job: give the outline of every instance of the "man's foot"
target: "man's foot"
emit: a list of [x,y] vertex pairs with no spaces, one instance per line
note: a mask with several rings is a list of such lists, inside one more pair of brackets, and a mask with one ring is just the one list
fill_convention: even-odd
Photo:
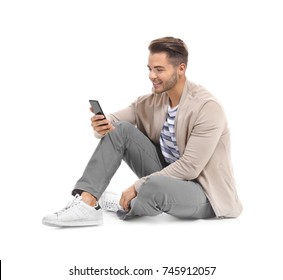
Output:
[[105,210],[109,211],[116,212],[119,210],[122,210],[121,206],[119,204],[120,199],[120,195],[117,194],[112,192],[104,192],[100,198],[98,202],[102,209]]
[[42,224],[49,226],[67,227],[86,226],[90,226],[99,225],[103,223],[102,210],[91,206],[82,201],[82,196],[76,195],[74,199],[62,210],[53,214],[43,217]]

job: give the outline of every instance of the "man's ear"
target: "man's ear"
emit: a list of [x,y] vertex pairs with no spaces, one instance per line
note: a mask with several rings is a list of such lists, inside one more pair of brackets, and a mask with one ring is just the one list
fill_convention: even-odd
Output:
[[185,75],[186,69],[186,64],[182,63],[181,63],[178,68],[179,74],[180,75]]

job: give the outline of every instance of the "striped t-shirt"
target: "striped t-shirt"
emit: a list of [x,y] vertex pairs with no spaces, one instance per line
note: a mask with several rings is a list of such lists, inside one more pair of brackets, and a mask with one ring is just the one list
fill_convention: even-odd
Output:
[[176,140],[175,131],[175,119],[178,107],[177,105],[176,107],[172,109],[173,108],[168,107],[167,119],[166,120],[163,126],[160,137],[160,147],[164,158],[167,163],[172,163],[179,159],[180,156],[179,151]]

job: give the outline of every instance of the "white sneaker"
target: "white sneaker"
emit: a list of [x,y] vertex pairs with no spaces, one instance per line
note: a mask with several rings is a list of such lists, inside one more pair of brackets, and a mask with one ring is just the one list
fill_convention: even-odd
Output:
[[117,194],[112,192],[104,192],[98,201],[98,202],[102,209],[108,211],[117,212],[118,210],[122,210],[122,208],[119,204],[120,199],[120,195]]
[[62,210],[53,214],[43,217],[42,224],[49,226],[56,226],[60,227],[60,226],[64,227],[87,226],[99,225],[103,223],[102,210],[91,206],[82,201],[82,196],[76,195],[74,199]]

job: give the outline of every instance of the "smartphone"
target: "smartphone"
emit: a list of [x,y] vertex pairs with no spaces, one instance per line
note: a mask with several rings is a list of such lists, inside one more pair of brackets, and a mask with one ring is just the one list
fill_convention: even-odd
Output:
[[104,120],[105,118],[105,114],[104,114],[102,109],[98,101],[96,100],[89,100],[89,102],[93,110],[94,114],[99,115],[104,115]]

